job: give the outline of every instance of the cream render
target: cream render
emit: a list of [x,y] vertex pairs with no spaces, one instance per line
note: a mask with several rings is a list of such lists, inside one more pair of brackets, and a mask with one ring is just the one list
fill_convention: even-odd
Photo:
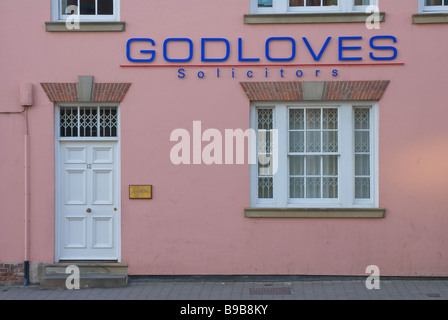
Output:
[[[447,277],[448,267],[447,231],[448,149],[446,72],[446,11],[425,11],[418,0],[379,1],[380,29],[367,29],[361,12],[259,14],[252,11],[250,0],[228,0],[219,3],[207,0],[179,1],[119,1],[117,20],[81,22],[81,30],[66,31],[64,22],[54,18],[53,1],[1,1],[0,8],[0,68],[1,72],[0,121],[0,265],[15,265],[30,262],[31,269],[66,261],[126,265],[128,276],[145,275],[309,275],[365,276],[368,265],[378,266],[382,276]],[[246,130],[254,127],[250,109],[275,105],[309,107],[376,106],[378,115],[375,134],[376,166],[371,167],[371,176],[376,178],[376,203],[372,205],[327,206],[323,200],[313,207],[293,205],[293,200],[281,207],[257,208],[250,199],[259,195],[253,176],[254,165],[245,164],[175,164],[169,159],[176,142],[169,139],[173,130],[185,128],[193,136],[192,123],[201,120],[202,130],[214,128],[224,136],[226,129]],[[163,57],[163,42],[173,38],[191,39],[195,51],[190,62],[169,63]],[[202,38],[226,38],[230,44],[229,58],[222,62],[201,62],[201,42]],[[151,56],[143,50],[155,50],[155,60],[149,63],[135,63],[127,58],[127,42],[134,38],[150,38],[156,43],[133,42],[131,57],[143,60]],[[189,55],[186,41],[171,43],[165,55],[172,59],[183,59]],[[379,36],[393,36],[397,41],[377,39],[373,45],[397,48],[397,58],[387,61],[374,60],[370,56],[390,58],[392,50],[373,49],[369,39]],[[130,199],[129,186],[152,186],[151,199]],[[295,39],[296,51],[293,61],[269,61],[266,56],[266,40],[272,38],[269,55],[273,58],[290,58],[291,39]],[[205,48],[206,57],[218,59],[224,55],[222,43],[210,43]],[[0,285],[11,281],[22,282],[27,275],[19,270],[15,275],[0,275]],[[71,120],[77,134],[62,135],[61,118]],[[343,47],[362,47],[342,50],[343,57],[363,59],[347,61],[339,60],[341,37],[361,37],[341,42]],[[303,40],[305,36],[317,56],[327,38],[331,39],[317,62]],[[29,91],[23,84],[32,84],[32,102],[20,103]],[[288,179],[289,166],[278,167]],[[82,134],[77,131],[84,124],[91,129]],[[76,207],[73,212],[64,211],[69,202]],[[117,123],[103,122],[112,114]],[[108,127],[109,133],[103,135],[98,128]],[[240,56],[238,38],[244,39]],[[256,58],[260,61],[244,61],[240,58]],[[289,137],[280,137],[287,146]],[[203,141],[201,146],[206,147],[211,141]],[[70,246],[83,253],[69,251]]]

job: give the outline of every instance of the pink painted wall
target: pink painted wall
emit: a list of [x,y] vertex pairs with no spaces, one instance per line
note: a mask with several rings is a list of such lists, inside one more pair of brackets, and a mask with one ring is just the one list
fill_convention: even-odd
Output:
[[[386,12],[386,22],[381,24],[381,30],[367,30],[363,24],[295,25],[243,25],[243,15],[249,12],[249,1],[231,0],[220,2],[205,0],[152,2],[143,0],[121,1],[121,20],[126,22],[126,33],[46,33],[44,22],[50,20],[50,2],[18,0],[0,2],[0,112],[20,110],[18,89],[21,82],[33,82],[35,89],[35,104],[29,111],[31,154],[31,262],[54,262],[54,107],[40,87],[40,82],[77,82],[79,75],[93,75],[95,82],[132,82],[132,86],[121,106],[122,262],[129,264],[129,274],[297,274],[364,275],[367,265],[379,265],[382,275],[401,276],[448,276],[448,211],[446,203],[448,192],[448,133],[446,125],[448,93],[446,82],[448,45],[445,40],[448,25],[411,25],[411,15],[417,12],[417,1],[401,0],[381,2],[381,11]],[[398,38],[398,62],[405,62],[404,66],[380,67],[340,67],[338,79],[331,76],[331,67],[323,67],[319,79],[313,76],[314,68],[304,68],[305,74],[300,80],[392,80],[380,104],[379,178],[380,206],[387,209],[385,219],[248,219],[243,217],[243,209],[249,206],[249,167],[245,165],[208,166],[204,165],[174,166],[170,161],[170,132],[178,127],[191,131],[193,120],[201,120],[203,129],[249,128],[249,102],[238,82],[248,80],[242,72],[233,80],[226,70],[219,79],[208,75],[202,80],[190,76],[179,80],[176,69],[124,69],[119,64],[126,64],[125,43],[131,37],[149,37],[157,41],[158,49],[167,37],[189,37],[198,45],[201,37],[225,37],[232,43],[230,63],[238,63],[237,38],[244,38],[246,57],[262,56],[266,38],[276,36],[307,37],[319,45],[329,36],[334,37],[321,62],[337,63],[337,36],[364,36],[363,45],[368,49],[368,39],[374,35],[393,35]],[[0,115],[0,262],[23,262],[23,145],[24,119],[22,115]],[[153,184],[155,197],[149,201],[129,201],[127,187],[131,184]],[[273,68],[268,81],[295,81],[295,68],[287,68],[286,78],[280,78],[278,69]],[[302,42],[298,41],[297,63],[313,63]],[[257,68],[253,81],[265,81],[263,68]],[[193,63],[200,63],[200,53],[196,51]],[[367,61],[369,50],[363,50],[362,55]],[[156,63],[162,63],[160,50]]]

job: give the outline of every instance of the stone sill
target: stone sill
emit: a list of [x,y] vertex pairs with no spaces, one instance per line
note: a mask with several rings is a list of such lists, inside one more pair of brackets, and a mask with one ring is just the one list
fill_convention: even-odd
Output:
[[[293,14],[289,13],[281,14],[248,14],[244,15],[244,24],[295,24],[318,23],[365,23],[367,19],[371,14],[360,12],[354,12],[352,13],[315,13]],[[385,13],[380,11],[380,22],[385,22]]]
[[68,29],[65,22],[45,22],[46,32],[121,32],[125,31],[125,22],[80,22],[80,29]]
[[425,13],[423,14],[414,14],[412,17],[412,23],[415,24],[431,24],[444,23],[448,23],[448,13]]
[[244,215],[247,218],[385,218],[385,209],[379,208],[245,208]]

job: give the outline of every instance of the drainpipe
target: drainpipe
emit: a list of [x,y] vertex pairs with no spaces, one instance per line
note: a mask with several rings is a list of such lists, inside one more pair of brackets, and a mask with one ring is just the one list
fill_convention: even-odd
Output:
[[24,286],[29,286],[29,271],[30,241],[29,237],[30,233],[29,226],[30,228],[30,200],[29,167],[29,141],[28,118],[28,109],[25,105],[25,124],[24,155],[24,174],[25,182],[24,180],[25,192],[25,202],[24,237]]
[[24,148],[24,189],[24,238],[24,286],[29,286],[29,271],[30,267],[29,263],[30,259],[30,171],[29,158],[30,160],[29,151],[29,137],[28,114],[28,107],[33,106],[33,85],[30,83],[23,83],[20,87],[20,104],[25,108],[25,125]]

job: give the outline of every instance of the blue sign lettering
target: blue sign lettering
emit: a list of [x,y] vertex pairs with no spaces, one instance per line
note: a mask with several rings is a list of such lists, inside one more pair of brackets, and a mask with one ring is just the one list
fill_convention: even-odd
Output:
[[[293,37],[270,37],[265,42],[265,60],[275,62],[288,62],[292,61],[296,58],[297,50],[297,44]],[[171,63],[185,63],[193,60],[194,52],[194,45],[192,40],[188,38],[167,38],[163,43],[163,57],[166,62]],[[130,62],[141,63],[150,63],[154,61],[156,57],[156,42],[150,38],[132,38],[127,41],[126,48],[126,54],[127,58]],[[229,60],[231,51],[231,44],[227,38],[201,38],[201,62],[224,62]],[[369,38],[370,51],[369,56],[372,61],[388,61],[395,60],[398,55],[398,49],[393,45],[385,45],[380,42],[385,41],[397,43],[397,38],[390,35],[380,35]],[[363,36],[342,36],[338,38],[338,61],[362,61],[363,59],[360,53],[363,48],[361,43]],[[323,56],[328,50],[332,37],[327,37],[322,46],[314,49],[307,37],[302,37],[303,42],[312,58],[317,62],[322,60]],[[188,57],[174,57],[168,53],[170,43],[184,43],[187,47]],[[274,42],[289,42],[292,50],[279,57],[273,57],[272,48]],[[244,57],[243,52],[243,39],[238,37],[238,62],[259,62],[262,60],[257,57]],[[224,44],[224,48],[218,56],[207,56],[207,43],[218,42]],[[135,56],[138,53],[132,53],[132,46],[138,43],[142,43],[153,48],[140,50],[141,57]],[[348,45],[348,42],[355,42],[356,40],[360,45]],[[358,50],[358,54],[354,53]],[[381,56],[380,52],[384,52]]]
[[[230,44],[228,40],[223,38],[202,38],[201,41],[201,61],[204,62],[222,62],[227,61],[230,55]],[[206,58],[205,55],[205,46],[206,42],[224,42],[226,46],[226,54],[224,58]]]
[[394,43],[398,42],[396,38],[392,36],[375,36],[370,39],[370,47],[375,50],[389,50],[393,52],[392,56],[388,57],[377,57],[371,52],[369,57],[373,60],[383,60],[381,61],[393,60],[397,58],[398,52],[396,48],[391,46],[378,46],[374,45],[374,41],[378,39],[389,39],[393,41]]
[[362,60],[362,57],[343,57],[343,51],[346,50],[361,50],[362,48],[361,46],[351,47],[347,47],[343,46],[343,41],[348,40],[362,40],[362,37],[360,36],[358,37],[339,37],[339,60],[342,61],[358,61]]
[[331,39],[331,37],[328,37],[324,45],[321,50],[317,56],[309,43],[306,37],[304,37],[302,38],[306,45],[314,60],[319,62],[328,45]]
[[131,44],[134,42],[148,42],[155,46],[155,41],[149,38],[133,38],[127,41],[127,59],[132,62],[147,63],[152,62],[155,58],[156,54],[154,50],[141,50],[140,53],[149,54],[151,54],[151,57],[147,59],[135,59],[131,57]]
[[257,62],[261,60],[258,58],[243,58],[242,49],[242,38],[238,38],[238,61],[243,62]]
[[[294,39],[289,37],[272,37],[268,39],[267,38],[265,49],[266,58],[270,61],[283,62],[291,61],[294,60],[296,53],[296,43]],[[273,41],[290,41],[292,45],[291,51],[291,57],[287,58],[272,58],[270,55],[270,42]]]
[[[163,48],[163,53],[164,59],[168,62],[188,62],[192,60],[193,56],[193,41],[187,38],[169,38],[164,41]],[[167,53],[168,42],[185,42],[189,43],[189,57],[184,59],[174,59],[168,58]]]

